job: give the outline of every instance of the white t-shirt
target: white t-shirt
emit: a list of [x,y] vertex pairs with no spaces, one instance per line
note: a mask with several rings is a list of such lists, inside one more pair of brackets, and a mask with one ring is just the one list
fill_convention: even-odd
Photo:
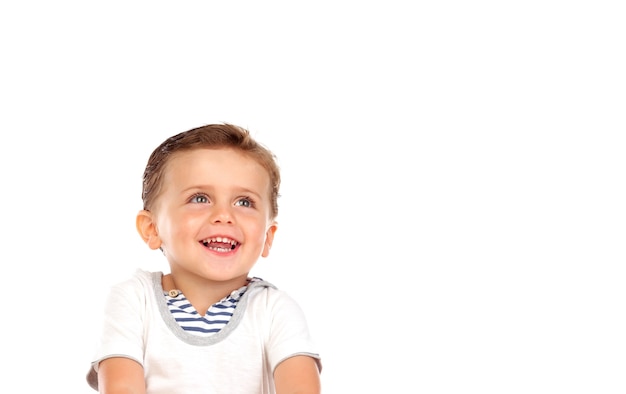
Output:
[[192,393],[265,394],[274,394],[273,371],[280,362],[294,355],[308,355],[316,359],[321,367],[316,347],[310,335],[305,317],[301,309],[293,299],[267,282],[263,281],[252,282],[240,300],[230,321],[220,332],[208,337],[200,337],[185,331],[174,319],[167,306],[161,283],[162,273],[137,270],[131,279],[113,286],[106,302],[102,336],[87,377],[89,385],[97,391],[97,373],[99,361],[111,357],[128,357],[143,365],[148,394]]

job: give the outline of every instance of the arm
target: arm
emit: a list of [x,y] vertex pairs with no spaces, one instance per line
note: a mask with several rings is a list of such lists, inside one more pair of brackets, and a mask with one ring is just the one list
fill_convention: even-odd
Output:
[[277,394],[317,394],[321,393],[321,386],[318,366],[314,358],[303,355],[297,355],[289,358],[281,362],[276,368],[274,374],[275,385]]
[[143,368],[139,363],[131,359],[123,357],[111,357],[100,362],[98,370],[98,385],[100,393],[109,394],[145,394],[146,390],[144,377]]

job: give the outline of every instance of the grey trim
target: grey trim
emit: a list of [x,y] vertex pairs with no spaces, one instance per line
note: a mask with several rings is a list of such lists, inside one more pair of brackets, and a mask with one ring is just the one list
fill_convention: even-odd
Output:
[[164,296],[164,290],[162,286],[162,272],[152,272],[151,275],[152,284],[157,306],[163,321],[173,334],[181,340],[186,343],[197,346],[207,346],[215,344],[227,338],[229,334],[235,330],[241,321],[245,312],[249,297],[253,289],[257,288],[276,287],[270,283],[265,281],[258,281],[250,283],[244,295],[240,298],[233,314],[228,324],[217,333],[208,337],[202,337],[191,334],[185,331],[175,320],[168,308],[166,300]]

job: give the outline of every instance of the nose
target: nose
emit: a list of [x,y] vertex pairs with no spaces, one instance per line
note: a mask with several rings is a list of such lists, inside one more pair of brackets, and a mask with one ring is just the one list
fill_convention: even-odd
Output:
[[220,203],[216,203],[213,207],[211,211],[211,222],[214,223],[230,224],[233,223],[233,218],[231,210],[231,206],[228,204]]

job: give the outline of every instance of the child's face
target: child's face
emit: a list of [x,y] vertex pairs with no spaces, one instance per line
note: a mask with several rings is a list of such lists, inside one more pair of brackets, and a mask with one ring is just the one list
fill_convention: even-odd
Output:
[[170,160],[165,169],[162,192],[158,198],[152,213],[160,244],[168,260],[173,274],[197,277],[214,281],[225,281],[245,278],[260,256],[267,257],[276,228],[275,222],[270,219],[270,184],[268,172],[254,160],[232,149],[197,149],[176,154]]

